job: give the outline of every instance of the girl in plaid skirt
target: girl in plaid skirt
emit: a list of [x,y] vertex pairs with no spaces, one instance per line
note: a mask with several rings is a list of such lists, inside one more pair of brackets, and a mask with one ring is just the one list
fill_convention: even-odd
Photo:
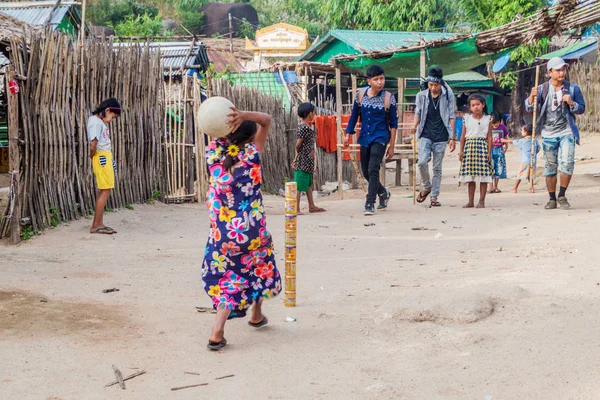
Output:
[[459,182],[463,182],[468,183],[469,202],[462,208],[475,208],[474,199],[477,183],[480,183],[480,197],[476,208],[485,208],[485,199],[487,191],[487,185],[492,182],[491,152],[492,148],[492,130],[490,122],[490,116],[485,115],[484,111],[486,106],[485,100],[482,96],[474,94],[469,97],[468,102],[471,114],[464,117],[463,129],[463,133],[461,137],[461,150],[459,156],[461,162]]

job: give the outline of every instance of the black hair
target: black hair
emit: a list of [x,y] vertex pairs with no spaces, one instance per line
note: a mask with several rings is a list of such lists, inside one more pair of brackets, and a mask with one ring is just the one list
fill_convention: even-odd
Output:
[[470,111],[471,103],[472,101],[476,100],[480,102],[483,106],[483,114],[487,114],[487,105],[484,97],[478,94],[471,94],[468,99],[467,102],[469,109]]
[[101,118],[106,116],[106,111],[107,109],[112,112],[118,115],[121,115],[121,106],[119,102],[114,98],[110,98],[101,102],[99,106],[94,110],[92,112],[93,115],[100,115]]
[[436,77],[441,79],[444,75],[443,76],[443,71],[441,67],[437,66],[433,66],[429,69],[428,74],[428,76]]
[[313,104],[308,102],[304,102],[304,103],[299,104],[297,111],[298,116],[303,119],[307,117],[311,112],[314,112],[315,108]]
[[533,131],[533,125],[531,124],[526,124],[528,125],[524,125],[523,128],[527,134],[527,136],[531,136]]
[[382,75],[384,75],[384,70],[381,66],[377,65],[372,65],[367,68],[366,73],[367,78],[373,78]]
[[[258,128],[255,122],[249,121],[244,121],[237,130],[233,132],[226,136],[226,141],[228,146],[233,144],[240,148],[241,152],[246,143],[248,143],[257,132]],[[223,163],[225,170],[231,171],[231,168],[240,160],[236,157],[227,154]]]
[[501,123],[503,122],[501,114],[497,111],[494,111],[491,115],[491,122],[494,123]]

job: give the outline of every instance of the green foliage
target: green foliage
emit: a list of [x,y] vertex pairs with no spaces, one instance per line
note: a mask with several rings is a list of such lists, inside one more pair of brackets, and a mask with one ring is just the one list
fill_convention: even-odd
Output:
[[30,239],[35,235],[38,233],[38,232],[34,230],[32,226],[26,226],[21,229],[21,234],[20,232],[21,239],[25,241]]
[[498,77],[498,82],[502,88],[506,90],[509,89],[513,89],[516,85],[518,78],[518,73],[513,71],[509,71],[502,74]]
[[106,207],[105,210],[107,213],[112,213],[116,212],[116,210],[108,207]]
[[163,28],[162,23],[162,18],[158,15],[151,17],[148,13],[140,16],[136,16],[132,14],[126,17],[125,20],[118,24],[114,27],[115,31],[118,36],[158,36],[161,32]]
[[239,24],[236,36],[240,38],[243,38],[248,37],[248,38],[253,40],[255,37],[255,33],[256,31],[254,27],[244,18]]
[[517,17],[524,17],[530,15],[535,12],[540,8],[548,5],[549,0],[458,0],[458,11],[454,19],[455,24],[463,23],[470,25],[472,33],[497,27],[511,22]]
[[60,225],[61,220],[59,210],[55,207],[51,206],[49,209],[50,219],[50,224],[52,228],[57,227],[59,223]]
[[114,27],[121,23],[129,16],[139,17],[137,16],[147,15],[153,18],[158,15],[158,8],[155,6],[146,2],[139,2],[132,0],[117,1],[111,0],[93,0],[88,3],[88,7],[86,11],[86,16],[93,25],[102,26],[110,26]]
[[312,37],[326,33],[329,28],[324,23],[322,11],[323,0],[252,0],[248,2],[257,10],[261,27],[269,26],[280,22],[284,22],[307,29],[308,33]]
[[152,194],[152,197],[146,200],[146,204],[152,205],[155,204],[156,201],[160,200],[161,196],[161,195],[160,191],[156,190],[154,190]]
[[177,12],[182,25],[191,32],[195,34],[200,34],[202,30],[204,24],[205,14],[196,11],[182,10]]
[[88,209],[88,214],[92,216],[95,215],[95,211],[91,209],[89,211]]
[[358,29],[394,31],[429,31],[445,27],[448,22],[457,12],[456,2],[445,0],[424,0],[420,1],[408,0],[396,0],[392,2],[388,0],[332,0],[325,2],[322,10],[325,21],[329,26],[345,29]]
[[125,206],[126,209],[130,210],[134,210],[133,204],[132,206],[130,203],[126,203]]

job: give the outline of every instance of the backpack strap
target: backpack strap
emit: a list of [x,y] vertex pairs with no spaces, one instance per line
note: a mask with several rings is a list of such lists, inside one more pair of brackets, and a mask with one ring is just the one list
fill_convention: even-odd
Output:
[[384,92],[384,108],[386,113],[390,110],[391,104],[391,96],[392,96],[391,92],[385,91]]
[[545,82],[541,85],[539,93],[539,99],[542,104],[543,104],[543,100],[545,95],[546,97],[549,89],[549,81]]
[[362,106],[362,102],[366,93],[368,89],[369,88],[362,88],[358,90],[357,95],[357,99],[356,99],[359,106]]

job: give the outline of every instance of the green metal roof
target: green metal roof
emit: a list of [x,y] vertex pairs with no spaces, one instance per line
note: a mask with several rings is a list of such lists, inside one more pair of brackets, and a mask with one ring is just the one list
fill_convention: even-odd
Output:
[[456,35],[452,33],[412,32],[388,31],[376,31],[332,30],[323,38],[308,49],[297,61],[304,60],[320,62],[329,62],[330,58],[336,55],[343,54],[359,54],[365,52],[389,50],[416,45],[422,40],[426,42],[442,39],[447,39]]
[[[469,71],[462,72],[451,74],[444,76],[444,80],[454,89],[485,88],[490,88],[494,86],[493,80],[477,72],[469,70]],[[415,78],[409,78],[407,81],[407,88],[418,88],[420,80]]]
[[578,42],[553,52],[544,55],[539,58],[548,60],[554,57],[560,57],[566,59],[578,59],[586,54],[595,50],[598,48],[598,40],[595,38],[585,38]]
[[291,103],[284,85],[280,83],[278,83],[273,73],[269,72],[247,72],[249,73],[231,74],[231,77],[234,82],[234,85],[238,85],[255,88],[261,92],[281,99],[284,107],[289,110],[291,107]]

